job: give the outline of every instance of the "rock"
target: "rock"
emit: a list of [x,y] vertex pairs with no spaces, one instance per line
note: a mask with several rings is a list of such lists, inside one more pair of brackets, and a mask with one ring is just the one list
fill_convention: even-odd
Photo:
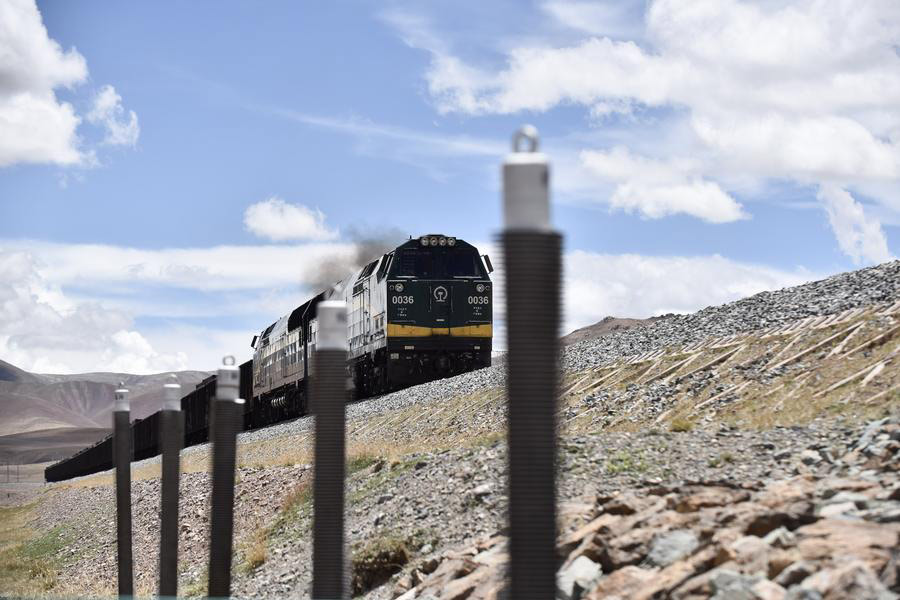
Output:
[[801,588],[819,593],[824,600],[894,600],[898,597],[889,591],[879,580],[869,567],[862,560],[852,560],[839,563],[834,568],[827,568],[809,576],[800,584]]
[[688,530],[676,530],[657,536],[653,541],[646,560],[651,566],[665,567],[691,554],[696,550],[700,543],[695,533]]
[[835,503],[843,503],[850,502],[855,504],[856,508],[863,509],[867,508],[871,499],[863,493],[843,490],[839,491],[828,499],[828,504]]
[[893,549],[898,547],[900,527],[896,524],[881,524],[842,519],[821,519],[815,523],[801,527],[795,531],[798,537],[797,549],[805,560],[825,560],[837,555],[851,555],[861,559],[873,570],[880,571],[889,560]]
[[828,518],[837,517],[845,514],[846,513],[856,512],[856,504],[852,502],[840,502],[838,503],[832,503],[822,506],[818,511],[819,516],[823,518]]
[[606,513],[613,515],[631,515],[642,509],[646,505],[645,501],[630,493],[626,493],[615,497],[603,504],[603,508]]
[[781,586],[774,582],[764,579],[754,584],[751,589],[756,600],[784,600],[787,591]]
[[583,555],[573,560],[570,565],[557,574],[557,598],[561,600],[579,600],[585,592],[590,592],[596,585],[602,575],[601,566]]
[[719,569],[717,573],[710,579],[710,584],[713,594],[709,600],[758,600],[753,588],[763,578],[756,576],[750,576],[726,569]]
[[689,495],[678,501],[675,507],[676,511],[681,513],[690,512],[695,512],[703,508],[725,506],[743,501],[749,499],[749,493],[742,490],[732,490],[727,488],[711,487],[706,487],[700,491]]
[[490,494],[492,491],[492,487],[490,483],[484,483],[472,489],[471,493],[474,497],[479,499]]
[[763,539],[767,544],[775,548],[788,548],[794,546],[796,543],[796,535],[795,535],[785,527],[780,527],[768,533]]
[[814,572],[816,568],[816,564],[811,561],[799,560],[784,568],[773,580],[783,587],[788,588],[803,581],[807,577]]
[[627,566],[601,578],[596,588],[585,597],[593,600],[629,600],[656,575],[657,571],[633,566]]
[[773,548],[768,555],[768,566],[767,575],[770,579],[774,579],[786,568],[800,560],[800,553],[794,548],[789,549]]
[[716,564],[720,565],[727,562],[737,564],[741,573],[754,574],[766,574],[768,570],[768,554],[770,547],[762,539],[755,536],[744,536],[720,549],[716,557]]
[[800,453],[799,457],[801,462],[805,465],[810,466],[818,464],[822,461],[822,457],[818,451],[807,449]]
[[438,558],[433,557],[426,560],[420,565],[419,570],[426,574],[431,574],[436,570],[440,563]]
[[809,590],[796,586],[788,590],[785,600],[823,600],[821,594],[813,590]]

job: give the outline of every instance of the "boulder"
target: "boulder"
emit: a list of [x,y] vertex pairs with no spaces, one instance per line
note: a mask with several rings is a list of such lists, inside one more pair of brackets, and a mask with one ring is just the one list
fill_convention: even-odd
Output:
[[655,537],[651,545],[650,551],[646,559],[651,566],[665,567],[692,554],[699,547],[700,542],[696,534],[689,530],[674,530]]

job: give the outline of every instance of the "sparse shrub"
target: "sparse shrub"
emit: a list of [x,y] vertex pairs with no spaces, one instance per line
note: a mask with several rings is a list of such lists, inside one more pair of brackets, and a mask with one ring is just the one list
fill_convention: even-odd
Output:
[[267,557],[267,545],[268,529],[264,528],[259,528],[255,533],[250,543],[245,552],[244,557],[245,561],[243,569],[247,572],[253,571],[265,562]]
[[293,488],[285,497],[282,507],[282,513],[287,514],[300,509],[311,503],[313,491],[311,482],[307,481],[301,483]]
[[640,473],[646,471],[649,467],[641,454],[634,455],[624,450],[616,453],[607,461],[606,469],[608,474],[613,475],[621,473],[632,472]]
[[379,462],[383,462],[383,459],[373,454],[366,452],[361,452],[354,455],[351,455],[347,462],[347,474],[350,475],[367,468],[370,466]]
[[681,417],[677,417],[671,421],[670,426],[670,431],[677,432],[685,432],[690,431],[694,428],[694,422],[686,418]]
[[352,573],[352,592],[354,596],[364,593],[387,582],[391,576],[400,571],[409,560],[410,554],[405,540],[389,535],[371,541],[359,550],[353,552]]

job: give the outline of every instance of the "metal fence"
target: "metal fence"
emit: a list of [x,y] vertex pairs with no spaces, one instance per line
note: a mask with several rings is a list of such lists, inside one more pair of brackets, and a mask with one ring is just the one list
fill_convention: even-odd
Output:
[[[513,136],[513,149],[502,165],[504,229],[500,237],[505,257],[508,351],[507,355],[509,524],[509,598],[550,600],[555,594],[556,488],[555,475],[559,334],[561,303],[561,236],[551,228],[549,205],[549,164],[546,156],[539,152],[537,131],[526,125]],[[327,301],[318,304],[319,338],[314,362],[311,404],[316,421],[313,509],[313,578],[311,596],[316,600],[349,598],[349,589],[344,526],[346,362],[347,356],[347,308],[345,302]],[[237,436],[243,426],[244,400],[238,398],[242,373],[231,358],[217,373],[215,397],[210,400],[210,440],[212,444],[212,481],[208,596],[230,597],[234,493]],[[162,450],[161,535],[159,597],[177,596],[179,458],[185,420],[177,400],[181,390],[176,381],[166,384],[166,404],[159,421]],[[120,596],[133,596],[130,464],[134,457],[129,420],[128,391],[123,387],[116,391],[113,438],[117,516],[118,586]]]

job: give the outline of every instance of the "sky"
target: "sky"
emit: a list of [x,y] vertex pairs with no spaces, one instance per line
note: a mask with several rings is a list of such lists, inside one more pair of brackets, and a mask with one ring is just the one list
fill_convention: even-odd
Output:
[[[527,122],[537,127],[550,162],[553,224],[565,237],[565,331],[611,316],[634,317],[680,313],[894,259],[900,234],[900,5],[894,0],[742,2],[735,0],[359,2],[220,1],[125,3],[108,0],[3,0],[0,4],[0,359],[35,372],[121,371],[138,373],[215,368],[225,353],[249,359],[251,336],[314,294],[321,264],[356,255],[362,241],[442,233],[472,242],[502,265],[495,239],[501,228],[499,169],[516,129]],[[500,285],[495,348],[505,346]]]

